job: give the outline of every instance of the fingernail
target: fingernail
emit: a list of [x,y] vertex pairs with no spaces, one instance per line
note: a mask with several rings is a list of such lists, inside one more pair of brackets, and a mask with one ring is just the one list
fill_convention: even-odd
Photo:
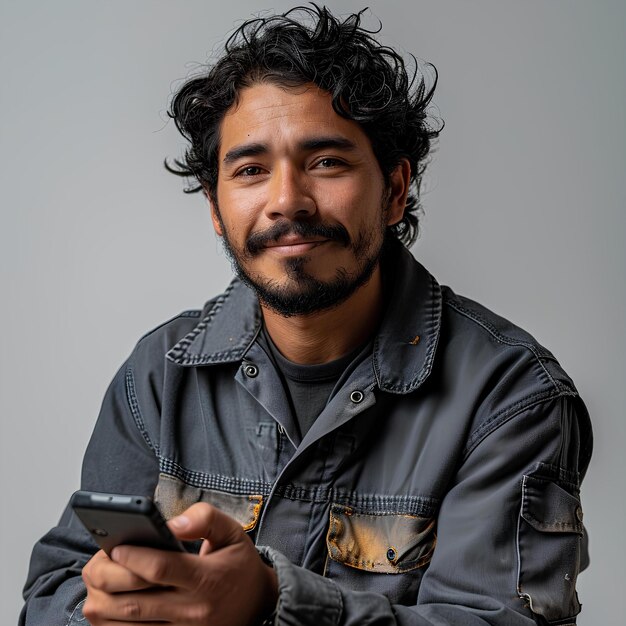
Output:
[[113,561],[117,561],[117,559],[120,553],[119,549],[116,546],[111,552],[111,558]]
[[184,515],[181,515],[171,519],[170,522],[176,529],[182,530],[188,527],[191,523],[188,517]]

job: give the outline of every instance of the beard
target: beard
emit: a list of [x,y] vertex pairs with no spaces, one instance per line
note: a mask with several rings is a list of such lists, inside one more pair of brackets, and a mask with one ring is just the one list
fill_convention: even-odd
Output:
[[[303,220],[293,221],[285,219],[280,220],[267,230],[251,234],[247,239],[243,249],[237,249],[232,243],[216,206],[216,213],[222,226],[223,246],[237,276],[254,291],[263,304],[284,317],[308,315],[336,307],[345,301],[370,279],[379,262],[385,238],[386,226],[384,222],[385,207],[383,202],[380,230],[373,228],[366,232],[361,232],[353,241],[345,228],[340,225],[331,225]],[[308,259],[306,255],[289,258],[284,261],[285,274],[289,280],[284,284],[257,274],[250,273],[246,268],[246,262],[252,260],[262,253],[266,244],[275,241],[288,234],[292,234],[304,237],[321,237],[335,242],[351,251],[356,262],[355,271],[349,272],[345,267],[337,267],[334,278],[321,280],[311,275],[307,270]]]

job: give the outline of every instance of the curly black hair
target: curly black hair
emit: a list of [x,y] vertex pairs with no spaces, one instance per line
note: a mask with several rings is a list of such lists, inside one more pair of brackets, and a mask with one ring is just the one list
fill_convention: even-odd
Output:
[[414,56],[415,67],[410,77],[403,59],[396,51],[379,43],[372,35],[378,33],[361,27],[362,11],[341,20],[331,14],[328,9],[312,3],[310,7],[296,7],[283,14],[257,18],[244,22],[226,41],[224,53],[210,68],[208,72],[190,79],[174,94],[169,112],[180,132],[190,143],[183,160],[174,160],[174,165],[164,164],[171,173],[198,180],[198,184],[187,188],[186,192],[204,191],[215,202],[218,171],[219,131],[224,115],[237,100],[241,89],[260,82],[269,82],[289,87],[312,83],[331,94],[333,108],[340,115],[360,124],[370,141],[386,182],[390,174],[403,157],[411,164],[411,188],[402,221],[388,228],[408,247],[414,242],[418,234],[420,205],[420,186],[432,142],[443,128],[443,122],[427,113],[437,82],[437,69],[429,63],[433,77],[429,88]]

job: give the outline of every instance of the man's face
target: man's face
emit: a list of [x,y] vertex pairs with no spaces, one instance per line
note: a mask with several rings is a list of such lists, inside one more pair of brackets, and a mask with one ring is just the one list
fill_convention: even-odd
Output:
[[408,182],[408,164],[401,164],[392,175],[390,187],[386,189],[383,177],[369,140],[359,125],[336,114],[332,108],[330,95],[313,85],[287,89],[266,82],[242,89],[238,103],[227,112],[221,126],[216,202],[212,207],[213,223],[236,267],[237,272],[257,293],[263,303],[284,316],[301,315],[332,307],[346,299],[376,271],[386,227],[402,218]]

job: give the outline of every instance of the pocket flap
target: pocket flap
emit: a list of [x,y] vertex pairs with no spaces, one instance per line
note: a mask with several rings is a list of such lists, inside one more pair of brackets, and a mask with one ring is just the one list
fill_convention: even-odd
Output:
[[169,519],[180,514],[195,502],[206,502],[215,506],[236,520],[241,524],[244,531],[250,531],[256,526],[263,502],[263,495],[246,495],[234,494],[210,489],[206,489],[187,484],[180,480],[164,474],[160,474],[155,494],[155,501],[164,517]]
[[327,537],[327,545],[330,558],[345,565],[363,570],[384,573],[400,573],[421,567],[430,561],[436,542],[434,518],[392,513],[375,514],[357,513],[350,506],[332,505],[330,515],[330,525]]
[[551,480],[529,475],[523,477],[520,523],[518,527],[518,594],[527,600],[533,613],[542,616],[547,623],[574,623],[574,616],[581,610],[575,588],[577,575],[580,569],[581,542],[583,533],[582,512],[578,498],[567,491]]
[[566,532],[572,532],[582,535],[583,531],[582,517],[582,510],[579,499],[569,493],[564,489],[552,481],[526,475],[523,480],[523,490],[522,517],[538,531],[555,533]]

